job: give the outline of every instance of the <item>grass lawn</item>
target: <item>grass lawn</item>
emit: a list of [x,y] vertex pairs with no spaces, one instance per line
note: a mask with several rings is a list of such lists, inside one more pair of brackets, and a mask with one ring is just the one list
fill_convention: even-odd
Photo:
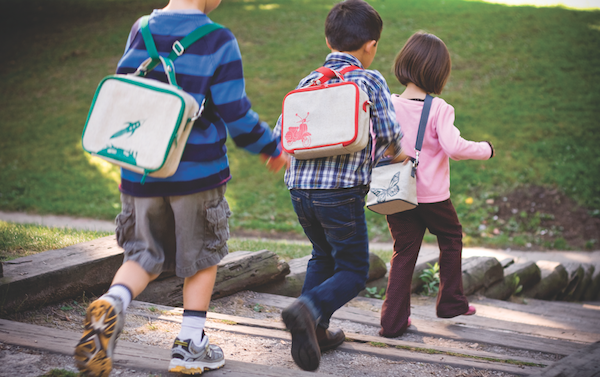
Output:
[[[487,162],[466,161],[452,162],[452,195],[465,229],[477,229],[478,223],[493,216],[493,208],[484,207],[486,199],[497,198],[516,187],[531,184],[554,186],[594,212],[600,210],[600,155],[596,148],[600,141],[598,121],[600,114],[600,11],[583,11],[558,8],[515,7],[464,0],[371,0],[384,19],[384,30],[372,68],[383,72],[393,93],[403,90],[390,71],[394,56],[409,36],[419,29],[436,34],[448,44],[453,61],[453,72],[442,97],[456,108],[456,123],[467,140],[491,140],[497,148],[497,157]],[[113,73],[134,19],[164,5],[167,1],[99,0],[0,0],[0,30],[3,36],[0,45],[5,54],[0,64],[0,210],[60,214],[111,219],[120,211],[117,169],[83,153],[80,136],[95,89],[102,77]],[[255,109],[271,126],[276,122],[284,95],[306,74],[321,65],[327,53],[323,32],[324,19],[334,0],[227,0],[210,17],[230,28],[238,38],[244,61],[247,91]],[[301,231],[291,206],[282,173],[270,174],[260,163],[258,158],[230,145],[229,152],[233,179],[228,186],[227,197],[233,210],[231,227],[261,230]],[[371,237],[388,235],[384,217],[367,212]],[[487,243],[475,233],[469,236],[473,244]],[[464,207],[471,197],[474,204]]]
[[[113,232],[85,231],[68,228],[52,228],[44,226],[28,224],[18,224],[0,221],[0,261],[6,261],[35,254],[42,251],[58,249],[114,234]],[[280,258],[287,261],[311,254],[312,247],[308,244],[273,240],[251,240],[236,238],[231,238],[228,243],[230,252],[241,251],[248,251],[269,250],[277,253]]]
[[58,249],[110,235],[110,232],[88,231],[84,231],[67,228],[51,228],[42,226],[27,224],[17,224],[0,221],[0,261],[5,261],[34,254],[42,251]]

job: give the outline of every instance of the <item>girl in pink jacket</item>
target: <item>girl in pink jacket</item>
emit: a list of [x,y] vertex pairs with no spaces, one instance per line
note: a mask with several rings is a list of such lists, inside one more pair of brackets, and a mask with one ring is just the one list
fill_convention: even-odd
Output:
[[[437,316],[443,318],[475,314],[476,308],[470,305],[463,292],[461,262],[462,246],[462,228],[450,198],[449,158],[455,160],[472,159],[485,160],[494,156],[493,145],[488,142],[474,142],[463,139],[454,124],[454,108],[442,99],[435,97],[432,102],[430,113],[425,132],[417,173],[417,195],[419,204],[415,209],[386,216],[394,243],[394,253],[392,257],[386,296],[382,309],[380,336],[395,337],[402,335],[410,324],[410,308],[411,280],[426,228],[437,237],[439,246],[440,285],[436,306]],[[443,41],[431,34],[417,33],[411,36],[396,58],[395,63],[395,76],[407,88],[402,94],[391,96],[397,118],[403,129],[402,148],[410,157],[415,158],[415,145],[420,118],[426,93],[441,94],[451,72],[451,59],[447,48]]]

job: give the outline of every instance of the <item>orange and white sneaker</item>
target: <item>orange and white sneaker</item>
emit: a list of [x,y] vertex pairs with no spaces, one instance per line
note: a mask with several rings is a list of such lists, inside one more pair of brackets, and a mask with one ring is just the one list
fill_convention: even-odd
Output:
[[86,317],[84,323],[84,332],[82,337],[76,347],[74,358],[79,371],[89,377],[108,377],[112,369],[112,363],[113,351],[118,337],[124,325],[124,314],[122,308],[122,301],[117,297],[108,295],[104,295],[90,304],[87,310]]

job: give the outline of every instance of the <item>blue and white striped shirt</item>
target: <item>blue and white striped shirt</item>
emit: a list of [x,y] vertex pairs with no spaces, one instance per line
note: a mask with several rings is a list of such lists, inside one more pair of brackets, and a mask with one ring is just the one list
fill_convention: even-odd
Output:
[[[370,140],[366,148],[355,153],[315,159],[303,160],[295,159],[292,155],[289,168],[285,174],[285,182],[288,188],[307,189],[333,189],[354,187],[369,184],[371,180],[371,172],[373,167],[390,145],[394,145],[397,151],[401,150],[400,141],[402,137],[401,128],[397,121],[389,89],[384,77],[377,71],[373,70],[357,69],[344,74],[345,80],[356,83],[368,96],[372,104],[371,109],[371,119],[375,136],[375,159],[372,158],[372,140]],[[336,52],[328,55],[324,64],[325,67],[338,71],[350,65],[354,65],[362,68],[360,61],[350,54]],[[321,77],[321,73],[313,72],[301,80],[297,88],[307,87],[314,79]],[[274,130],[275,137],[281,138],[281,116]],[[333,78],[327,83],[335,83],[341,81],[337,78]]]
[[[140,197],[184,195],[211,189],[222,185],[231,179],[225,143],[228,132],[237,146],[255,154],[262,153],[275,157],[282,153],[279,144],[266,123],[260,121],[258,115],[253,111],[246,95],[240,50],[234,35],[228,29],[218,29],[190,46],[174,63],[177,83],[200,103],[206,98],[204,114],[193,126],[177,171],[173,176],[166,178],[147,177],[144,185],[140,184],[142,175],[121,168],[121,192]],[[149,20],[149,27],[160,56],[168,56],[175,41],[180,40],[197,28],[212,21],[200,11],[171,11],[155,10]],[[124,54],[118,64],[117,74],[133,73],[148,56],[140,29],[139,20],[132,27]],[[146,76],[152,79],[169,82],[160,64]]]

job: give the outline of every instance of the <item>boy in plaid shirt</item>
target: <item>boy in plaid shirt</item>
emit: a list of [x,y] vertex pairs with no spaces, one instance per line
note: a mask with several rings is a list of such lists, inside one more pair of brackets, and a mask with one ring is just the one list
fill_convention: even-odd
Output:
[[[368,191],[372,168],[388,149],[395,151],[395,161],[404,159],[400,143],[402,135],[391,101],[390,92],[384,77],[377,71],[367,69],[374,59],[382,28],[382,21],[376,10],[363,0],[348,0],[334,5],[327,17],[325,26],[326,42],[332,53],[327,56],[324,66],[336,71],[352,65],[362,68],[347,72],[344,76],[345,80],[356,83],[369,97],[371,104],[371,120],[375,136],[363,150],[350,154],[304,160],[300,160],[290,157],[290,165],[285,175],[285,181],[290,192],[294,209],[305,233],[313,245],[312,257],[308,264],[307,272],[301,295],[296,301],[282,312],[283,320],[292,334],[292,356],[297,365],[306,370],[312,371],[319,367],[321,352],[339,346],[346,337],[340,329],[332,331],[328,329],[331,316],[339,308],[356,296],[365,286],[369,269],[368,237],[364,209],[364,198]],[[310,85],[312,81],[321,77],[321,73],[313,72],[299,82],[298,88]],[[274,131],[276,137],[281,137],[281,116]],[[329,83],[339,82],[339,78],[333,78]]]

